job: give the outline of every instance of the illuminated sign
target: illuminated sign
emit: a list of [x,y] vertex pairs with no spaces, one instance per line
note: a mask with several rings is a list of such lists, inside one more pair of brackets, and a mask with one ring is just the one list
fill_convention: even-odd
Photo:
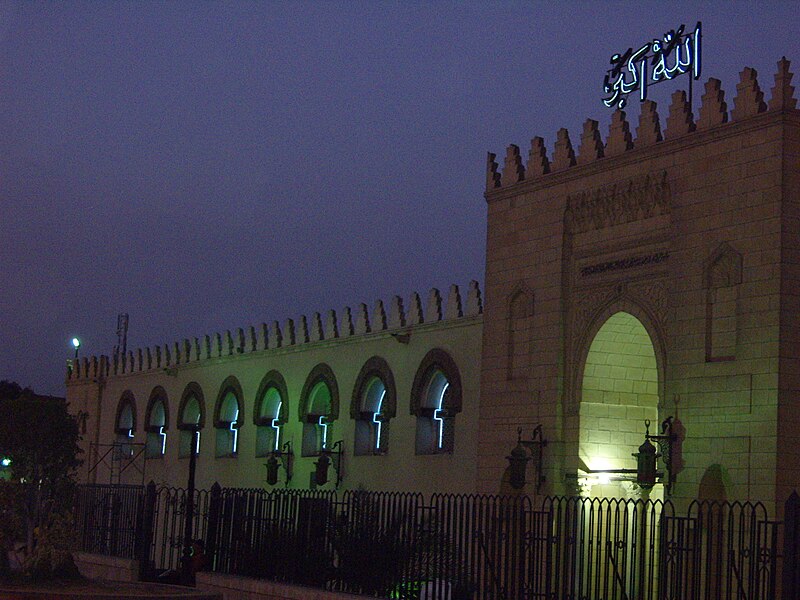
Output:
[[701,70],[701,22],[698,22],[693,32],[684,33],[684,25],[665,33],[662,39],[656,39],[643,45],[638,49],[629,48],[624,53],[611,55],[609,68],[604,80],[604,92],[610,95],[602,101],[609,108],[615,107],[624,108],[629,94],[638,90],[640,102],[646,100],[648,86],[670,80],[680,75],[691,71],[692,79],[699,79]]

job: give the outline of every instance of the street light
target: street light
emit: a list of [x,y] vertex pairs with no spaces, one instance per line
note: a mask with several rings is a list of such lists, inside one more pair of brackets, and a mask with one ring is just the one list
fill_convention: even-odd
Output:
[[71,341],[72,344],[75,350],[75,357],[77,360],[78,356],[78,352],[81,344],[80,340],[76,337],[73,337]]

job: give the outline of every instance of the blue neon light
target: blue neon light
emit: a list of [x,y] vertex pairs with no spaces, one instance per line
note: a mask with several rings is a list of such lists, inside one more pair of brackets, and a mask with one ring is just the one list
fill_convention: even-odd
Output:
[[239,412],[237,408],[234,414],[234,418],[229,425],[229,430],[233,433],[232,440],[232,454],[235,454],[237,452],[238,440],[238,430],[235,426],[237,423]]
[[278,405],[275,418],[272,419],[271,423],[271,427],[275,430],[274,437],[274,449],[276,452],[279,450],[280,428],[278,424],[277,424],[280,418],[280,411],[282,404],[282,400]]
[[615,53],[610,60],[611,67],[605,77],[603,87],[605,93],[610,95],[602,101],[608,107],[625,108],[627,95],[638,89],[641,102],[647,99],[647,86],[670,80],[691,70],[692,78],[698,80],[701,70],[701,24],[699,21],[693,31],[685,32],[685,26],[681,25],[678,29],[666,32],[662,38],[646,43],[636,50],[629,48],[625,53]]
[[376,424],[376,433],[375,450],[381,450],[381,440],[382,422],[377,419],[380,415],[382,407],[382,403],[386,394],[386,390],[384,389],[379,400],[377,409],[373,415],[372,422]]
[[161,438],[161,455],[165,454],[166,440],[167,436],[164,430],[164,426],[161,426],[158,433]]
[[440,417],[442,410],[442,405],[445,394],[449,386],[449,381],[443,387],[442,391],[438,399],[436,409],[434,412],[433,419],[439,423],[438,428],[438,449],[442,449],[443,445],[444,418]]
[[326,449],[327,445],[327,434],[328,424],[322,421],[326,418],[324,414],[319,417],[318,425],[322,428],[322,438],[321,449]]

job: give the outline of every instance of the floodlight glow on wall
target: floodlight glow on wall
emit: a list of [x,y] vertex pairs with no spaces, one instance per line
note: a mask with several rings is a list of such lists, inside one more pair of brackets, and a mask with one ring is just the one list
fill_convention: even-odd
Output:
[[[644,442],[632,456],[637,459],[637,469],[580,469],[578,475],[578,481],[592,480],[596,483],[605,484],[614,481],[626,481],[635,483],[645,490],[651,490],[657,482],[664,484],[667,496],[671,494],[675,479],[672,461],[673,447],[677,440],[677,435],[672,432],[672,415],[661,423],[661,435],[650,435],[649,428],[651,423],[649,419],[644,421],[646,430]],[[663,465],[663,471],[658,470],[659,458]],[[652,442],[657,444],[657,448]]]

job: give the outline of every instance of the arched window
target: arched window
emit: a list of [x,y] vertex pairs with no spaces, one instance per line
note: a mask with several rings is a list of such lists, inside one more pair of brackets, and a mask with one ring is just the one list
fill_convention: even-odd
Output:
[[351,405],[351,417],[355,419],[354,454],[359,456],[384,454],[388,451],[389,429],[390,419],[396,415],[396,395],[393,375],[385,360],[376,356],[366,362],[357,378]]
[[285,381],[279,372],[272,371],[264,377],[257,393],[254,414],[254,423],[257,427],[256,440],[256,457],[268,456],[271,452],[280,451],[284,441],[281,434],[281,428],[287,422],[288,408],[288,400]]
[[338,415],[338,386],[334,375],[329,366],[323,363],[316,366],[309,375],[305,383],[301,397],[301,405],[300,418],[303,424],[302,456],[314,456],[324,449],[329,448],[332,443],[331,436],[331,427]]
[[215,456],[218,458],[223,457],[234,457],[238,454],[239,438],[239,431],[242,421],[241,400],[243,395],[241,387],[237,379],[231,376],[226,379],[221,386],[216,405],[214,426],[216,430]]
[[157,458],[161,457],[165,454],[166,450],[168,416],[167,413],[167,396],[165,391],[161,386],[157,386],[151,393],[146,414],[146,440],[145,455],[149,458]]
[[117,451],[123,456],[132,456],[133,452],[133,445],[135,436],[136,422],[136,409],[135,398],[130,391],[125,391],[122,395],[119,401],[115,423],[116,442],[118,446]]
[[417,372],[412,389],[412,413],[417,416],[416,450],[417,454],[429,454],[452,453],[454,449],[455,437],[455,417],[461,410],[461,400],[462,394],[459,370],[450,355],[438,348],[429,352],[423,360]]
[[179,458],[188,458],[192,451],[199,455],[201,446],[201,432],[205,423],[204,397],[200,386],[193,382],[188,385],[183,394],[179,414],[178,429],[180,430],[179,453]]

